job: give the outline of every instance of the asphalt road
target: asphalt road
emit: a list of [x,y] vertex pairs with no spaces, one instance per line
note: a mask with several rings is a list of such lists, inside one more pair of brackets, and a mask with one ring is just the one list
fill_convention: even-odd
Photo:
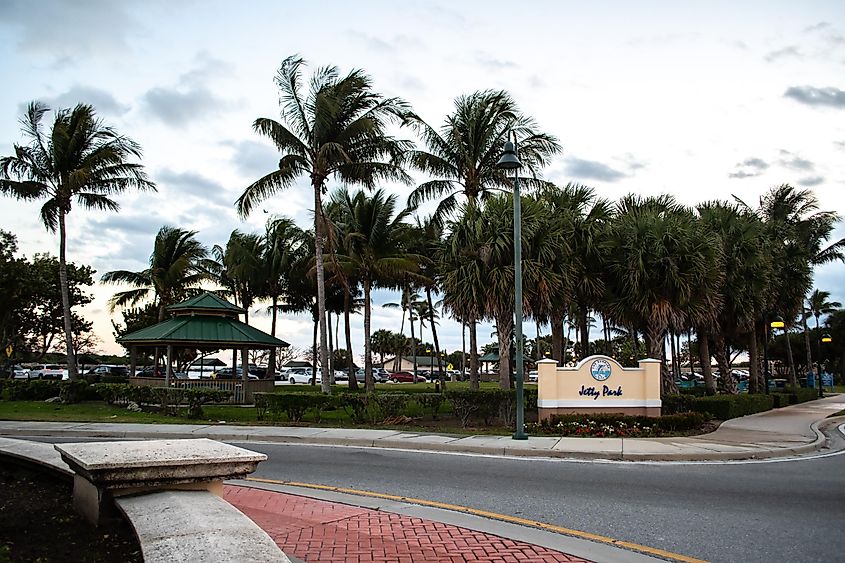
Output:
[[368,449],[250,443],[245,446],[268,454],[269,460],[260,465],[256,477],[346,487],[450,503],[521,517],[625,540],[711,561],[753,562],[790,561],[845,561],[845,535],[840,531],[845,518],[845,455],[770,463],[726,464],[667,464],[578,462],[551,460],[527,460]]

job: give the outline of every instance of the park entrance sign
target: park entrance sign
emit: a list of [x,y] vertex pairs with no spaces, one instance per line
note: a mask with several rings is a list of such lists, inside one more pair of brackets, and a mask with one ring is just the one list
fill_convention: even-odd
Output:
[[624,368],[615,359],[605,356],[591,356],[581,361],[574,367],[558,367],[556,360],[542,360],[538,362],[538,401],[539,419],[544,420],[556,414],[579,413],[617,413],[632,415],[661,416],[660,385],[660,361],[653,359],[640,360],[637,368]]

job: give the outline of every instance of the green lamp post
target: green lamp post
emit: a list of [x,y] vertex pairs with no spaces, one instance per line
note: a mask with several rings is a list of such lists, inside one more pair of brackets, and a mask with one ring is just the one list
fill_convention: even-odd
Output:
[[822,344],[826,344],[832,342],[832,338],[829,334],[825,333],[820,336],[819,341],[818,351],[817,358],[817,368],[818,386],[819,398],[823,398],[824,396],[821,367],[821,358]]
[[525,441],[528,437],[524,429],[524,393],[523,388],[524,380],[522,320],[523,321],[521,238],[521,201],[518,171],[522,165],[518,157],[515,143],[510,141],[510,132],[502,155],[495,166],[500,169],[506,171],[514,170],[514,188],[513,192],[514,210],[514,264],[515,304],[514,313],[515,317],[514,332],[516,347],[516,373],[515,377],[516,393],[516,429],[512,439]]

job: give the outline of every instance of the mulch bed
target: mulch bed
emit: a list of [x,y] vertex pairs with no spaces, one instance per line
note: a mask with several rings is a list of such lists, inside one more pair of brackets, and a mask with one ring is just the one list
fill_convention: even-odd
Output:
[[116,519],[96,529],[72,509],[72,485],[70,481],[50,473],[18,465],[6,459],[0,459],[0,562],[110,562],[143,562],[140,547],[129,524],[121,519]]

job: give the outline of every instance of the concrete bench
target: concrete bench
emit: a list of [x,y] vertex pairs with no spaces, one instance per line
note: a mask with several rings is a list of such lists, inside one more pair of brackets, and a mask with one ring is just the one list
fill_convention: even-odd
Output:
[[63,460],[75,474],[73,500],[75,509],[95,525],[100,521],[102,511],[111,509],[113,497],[171,489],[194,490],[208,490],[222,496],[222,484],[224,480],[241,478],[253,472],[260,461],[266,460],[266,455],[207,439],[189,439],[185,440],[163,440],[69,443],[53,445]]
[[189,561],[193,563],[246,562],[290,563],[290,560],[261,528],[231,505],[211,492],[203,491],[161,491],[142,495],[118,497],[115,502],[131,524],[140,543],[145,563],[170,563],[176,561]]

